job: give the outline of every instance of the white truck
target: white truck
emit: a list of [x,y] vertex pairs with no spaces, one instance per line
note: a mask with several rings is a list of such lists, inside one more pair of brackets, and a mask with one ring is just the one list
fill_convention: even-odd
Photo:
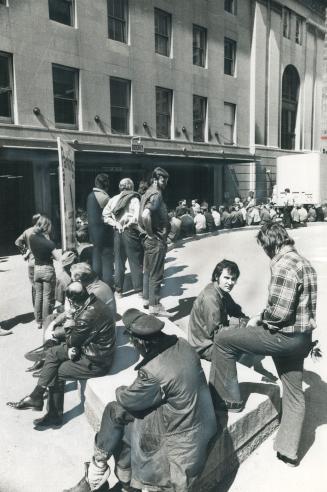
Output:
[[291,154],[277,158],[276,183],[273,192],[272,201],[279,206],[284,206],[285,202],[285,188],[289,188],[291,193],[294,204],[302,204],[306,205],[313,204],[319,204],[327,202],[327,155],[319,152],[311,152],[303,154]]

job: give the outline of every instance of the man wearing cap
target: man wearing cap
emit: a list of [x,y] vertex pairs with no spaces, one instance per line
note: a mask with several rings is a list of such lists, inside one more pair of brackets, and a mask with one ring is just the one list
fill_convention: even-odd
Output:
[[103,221],[114,228],[114,253],[115,275],[115,290],[118,297],[122,296],[124,283],[126,259],[128,259],[131,275],[132,285],[135,292],[142,292],[143,282],[143,248],[138,227],[138,221],[140,206],[140,194],[134,191],[134,182],[129,178],[125,178],[120,181],[119,186],[120,193],[111,198],[103,211]]
[[144,266],[143,291],[144,307],[150,307],[150,313],[159,316],[170,316],[163,306],[160,302],[161,297],[160,294],[164,271],[164,265],[167,248],[167,238],[169,231],[169,220],[167,207],[163,199],[162,193],[168,183],[169,174],[163,169],[157,166],[152,173],[152,184],[146,191],[141,199],[139,221],[140,228],[145,231],[144,250]]
[[71,281],[70,271],[72,266],[77,260],[77,254],[73,251],[68,250],[63,252],[60,260],[61,266],[61,271],[57,274],[56,278],[56,282],[55,299],[60,305],[64,306],[65,302],[65,291],[72,280]]
[[147,315],[136,309],[128,309],[123,316],[123,322],[129,334],[131,341],[144,358],[135,368],[139,373],[131,386],[116,388],[116,401],[108,403],[104,411],[99,432],[95,436],[94,454],[91,463],[87,464],[85,475],[78,485],[64,492],[88,492],[94,490],[107,491],[108,487],[107,479],[110,472],[107,461],[113,455],[115,459],[115,472],[121,483],[122,490],[142,489],[151,491],[188,492],[205,465],[208,444],[216,431],[216,419],[207,383],[197,354],[187,341],[162,332],[165,323],[152,315]]

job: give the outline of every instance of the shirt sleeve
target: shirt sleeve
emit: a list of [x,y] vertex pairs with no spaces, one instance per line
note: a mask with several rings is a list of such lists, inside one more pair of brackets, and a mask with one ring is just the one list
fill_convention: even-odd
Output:
[[128,412],[138,412],[147,410],[157,406],[162,403],[162,402],[165,397],[164,392],[157,379],[150,374],[147,370],[143,368],[139,370],[137,378],[131,386],[124,388],[124,387],[116,389],[116,399]]
[[24,250],[27,246],[26,236],[25,231],[15,240],[15,245],[21,250],[19,251],[24,251]]
[[283,267],[279,268],[275,268],[272,272],[271,283],[270,281],[268,302],[262,316],[263,321],[278,328],[282,328],[293,324],[299,297],[299,293],[301,289],[301,285],[295,271]]
[[105,223],[110,225],[114,228],[117,224],[117,222],[115,218],[114,217],[112,212],[115,205],[115,204],[113,201],[113,199],[110,199],[105,206],[102,212],[103,219]]

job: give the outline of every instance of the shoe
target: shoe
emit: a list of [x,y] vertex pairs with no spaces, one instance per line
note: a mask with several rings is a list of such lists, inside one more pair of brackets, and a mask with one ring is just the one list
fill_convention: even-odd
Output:
[[[91,492],[91,489],[89,484],[87,480],[87,476],[89,464],[88,462],[84,464],[85,466],[85,473],[83,478],[74,486],[72,488],[66,489],[62,492]],[[95,490],[97,490],[97,492],[109,492],[109,485],[107,481],[99,488]]]
[[298,459],[293,459],[287,457],[287,456],[280,454],[282,453],[277,452],[277,453],[276,457],[280,460],[284,462],[286,464],[291,467],[295,467],[298,466],[299,462]]
[[38,323],[37,325],[37,329],[41,330],[43,328],[42,323]]
[[33,424],[35,429],[39,428],[52,427],[58,427],[62,425],[63,420],[62,416],[56,415],[51,415],[50,413],[46,413],[42,418],[33,420]]
[[20,410],[32,409],[36,411],[41,411],[43,408],[43,400],[35,400],[29,395],[17,402],[7,402],[7,405],[15,409]]
[[44,360],[38,360],[40,361],[35,361],[35,363],[31,366],[28,368],[27,368],[25,372],[33,372],[38,370],[42,368],[44,364]]
[[158,304],[158,305],[149,307],[149,313],[155,316],[160,317],[164,317],[169,318],[173,316],[173,314],[166,311],[163,305],[162,304]]
[[219,412],[220,411],[230,412],[233,413],[237,413],[241,412],[244,408],[244,403],[242,402],[232,402],[224,400],[217,405],[215,405],[215,409]]
[[10,330],[6,330],[0,327],[0,336],[6,336],[12,334],[14,333]]
[[117,299],[122,299],[123,297],[123,293],[118,291],[116,291],[115,294]]

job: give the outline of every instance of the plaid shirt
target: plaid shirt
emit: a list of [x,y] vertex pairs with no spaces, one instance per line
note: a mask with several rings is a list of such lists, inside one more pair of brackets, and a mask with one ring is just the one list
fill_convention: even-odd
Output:
[[262,314],[262,319],[267,324],[269,329],[276,329],[286,333],[303,332],[311,332],[316,326],[317,275],[314,269],[308,260],[299,255],[297,251],[291,246],[284,246],[275,257],[271,260],[271,279],[269,287],[269,295],[267,305]]

